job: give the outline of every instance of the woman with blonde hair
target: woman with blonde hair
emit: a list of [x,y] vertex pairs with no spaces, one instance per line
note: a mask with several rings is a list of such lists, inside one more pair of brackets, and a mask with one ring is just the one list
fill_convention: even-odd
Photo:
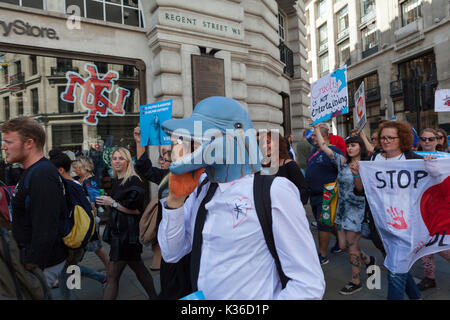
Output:
[[[89,157],[80,156],[72,163],[72,167],[74,172],[79,178],[78,182],[81,184],[90,202],[95,213],[97,216],[97,210],[95,205],[96,197],[100,195],[98,185],[95,179],[93,174],[94,166],[93,162]],[[105,267],[105,270],[107,270],[109,261],[108,254],[103,246],[99,236],[99,225],[100,219],[96,216],[96,230],[93,236],[86,247],[86,251],[94,252],[102,261]]]
[[118,148],[113,151],[111,162],[114,176],[111,184],[112,188],[109,196],[101,196],[97,197],[97,204],[111,207],[111,215],[104,232],[103,239],[111,244],[110,251],[110,261],[108,269],[107,285],[105,289],[103,299],[108,300],[116,299],[118,292],[120,276],[127,265],[133,270],[141,284],[147,293],[150,299],[156,299],[156,294],[152,276],[144,264],[141,257],[142,250],[142,246],[139,241],[139,222],[145,207],[144,208],[145,187],[143,182],[135,172],[130,152],[124,148]]

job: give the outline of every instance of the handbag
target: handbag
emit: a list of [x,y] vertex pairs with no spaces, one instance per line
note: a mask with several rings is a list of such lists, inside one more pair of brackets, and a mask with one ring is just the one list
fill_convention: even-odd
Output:
[[149,246],[155,241],[157,233],[157,220],[159,201],[158,197],[156,195],[150,202],[147,206],[140,220],[139,225],[139,242],[145,246]]
[[336,180],[335,182],[329,183],[324,185],[323,194],[322,208],[319,221],[323,224],[332,227],[334,224],[334,220],[336,213],[337,209],[338,195],[338,184]]

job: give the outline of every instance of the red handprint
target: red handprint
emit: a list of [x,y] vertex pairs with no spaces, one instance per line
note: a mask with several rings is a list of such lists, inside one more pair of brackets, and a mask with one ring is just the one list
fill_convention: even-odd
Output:
[[392,218],[394,222],[394,223],[387,222],[388,225],[390,225],[395,228],[400,230],[405,229],[409,228],[408,227],[403,216],[403,210],[400,211],[400,213],[398,213],[397,208],[395,208],[393,209],[391,205],[390,210],[388,208],[387,211]]

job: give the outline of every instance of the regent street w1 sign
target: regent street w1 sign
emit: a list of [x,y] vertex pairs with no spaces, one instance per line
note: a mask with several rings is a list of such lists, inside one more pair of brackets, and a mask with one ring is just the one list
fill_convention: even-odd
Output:
[[17,35],[22,35],[31,36],[37,38],[47,38],[53,40],[60,40],[55,30],[51,28],[36,26],[31,25],[31,24],[20,19],[16,19],[15,21],[9,22],[0,19],[0,35],[4,37],[9,37],[13,33]]

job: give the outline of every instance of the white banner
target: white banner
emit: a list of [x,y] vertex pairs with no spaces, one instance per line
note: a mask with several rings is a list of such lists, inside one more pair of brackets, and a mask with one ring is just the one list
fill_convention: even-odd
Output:
[[450,89],[443,89],[439,90],[435,90],[435,112],[450,112]]
[[450,249],[450,159],[445,158],[431,161],[418,160],[392,161],[360,161],[360,172],[366,195],[376,225],[387,253],[385,265],[392,273],[407,273],[416,260],[423,256]]

